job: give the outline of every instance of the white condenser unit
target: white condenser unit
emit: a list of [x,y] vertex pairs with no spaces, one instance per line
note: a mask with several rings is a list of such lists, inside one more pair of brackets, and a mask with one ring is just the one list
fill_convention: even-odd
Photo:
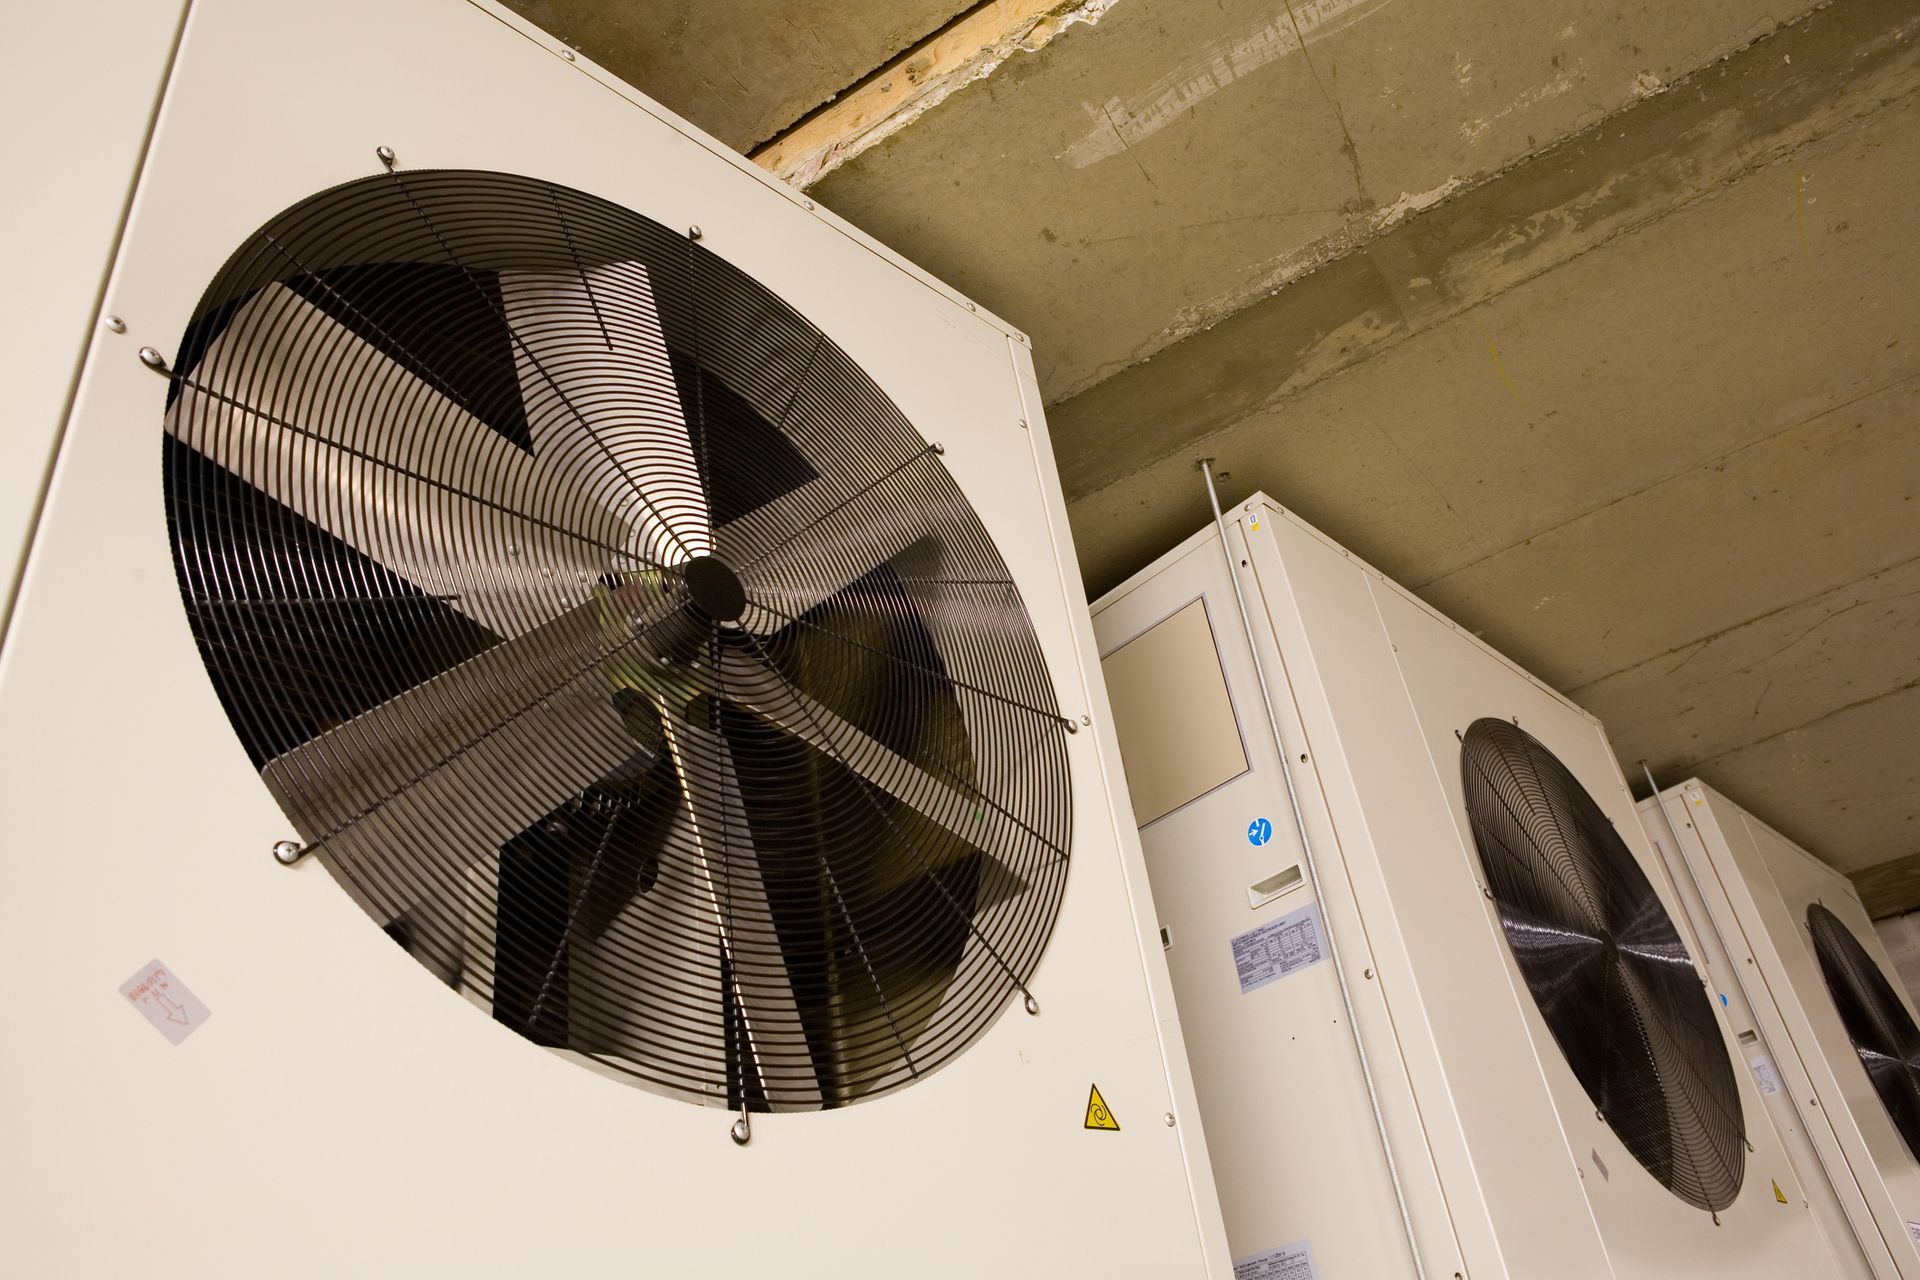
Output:
[[1920,1278],[1920,1034],[1913,1008],[1856,891],[1847,877],[1696,778],[1640,801],[1639,814],[1648,838],[1667,860],[1702,943],[1702,957],[1717,994],[1746,1024],[1741,1055],[1777,1115],[1776,1126],[1795,1140],[1811,1199],[1833,1238],[1847,1241],[1855,1259],[1848,1273],[1888,1280]]
[[1244,1277],[1515,1280],[1801,1280],[1839,1274],[1749,1072],[1735,1069],[1735,1039],[1692,962],[1693,943],[1598,722],[1265,496],[1252,496],[1096,603],[1095,625],[1237,1270]]
[[13,256],[33,266],[9,301],[19,418],[6,437],[10,617],[0,658],[0,770],[8,819],[0,939],[12,1029],[0,1061],[0,1273],[27,1276],[1223,1276],[1227,1251],[1138,848],[1025,338],[498,6],[453,0],[149,0],[25,13],[6,54]]

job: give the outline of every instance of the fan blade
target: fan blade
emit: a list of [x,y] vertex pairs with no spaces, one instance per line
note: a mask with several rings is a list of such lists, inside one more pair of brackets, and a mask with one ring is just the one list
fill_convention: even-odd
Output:
[[[577,479],[528,455],[420,377],[283,285],[271,285],[248,299],[181,380],[165,428],[183,443],[496,634],[515,637],[581,600],[588,585],[611,569],[629,568],[618,556],[631,539],[618,515],[588,498]],[[313,368],[326,369],[324,386],[309,380]]]
[[620,517],[635,539],[635,550],[651,562],[672,565],[713,552],[714,542],[708,499],[678,391],[646,267],[630,262],[587,269],[575,274],[502,273],[499,282],[527,419],[537,456]]
[[772,909],[761,875],[725,736],[663,711],[668,743],[682,780],[711,911],[731,963],[735,998],[742,1012],[748,1049],[756,1061],[758,1078],[781,1080],[783,1093],[795,1093],[795,1081],[803,1082],[798,1092],[818,1094],[820,1085],[788,974]]
[[[298,829],[348,865],[370,912],[385,923],[458,881],[458,873],[626,762],[636,748],[609,695],[609,650],[626,648],[609,630],[602,602],[594,601],[509,640],[266,763],[261,775]],[[680,616],[662,601],[643,629],[656,628]]]
[[750,602],[741,626],[760,633],[775,631],[932,536],[924,514],[878,484],[849,499],[836,497],[831,482],[822,479],[800,487],[717,529],[720,554],[739,572]]
[[719,683],[724,699],[749,711],[804,742],[967,845],[987,855],[991,869],[983,885],[995,902],[1023,891],[1029,886],[1015,868],[1029,861],[1038,838],[1021,827],[997,805],[944,779],[897,753],[797,688],[766,662],[731,650],[722,653]]

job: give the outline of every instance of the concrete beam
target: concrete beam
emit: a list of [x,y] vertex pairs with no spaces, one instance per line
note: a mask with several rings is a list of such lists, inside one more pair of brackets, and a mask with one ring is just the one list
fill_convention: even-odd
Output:
[[1168,458],[1185,464],[1212,434],[1278,407],[1317,382],[1702,199],[1804,146],[1913,93],[1920,82],[1920,14],[1902,0],[1843,0],[1555,147],[1426,212],[1141,364],[1048,409],[1068,497],[1081,498]]

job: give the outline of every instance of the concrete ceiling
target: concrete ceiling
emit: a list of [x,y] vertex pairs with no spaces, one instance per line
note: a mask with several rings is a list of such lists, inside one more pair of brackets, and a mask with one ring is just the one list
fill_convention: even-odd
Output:
[[[1215,456],[1235,491],[1265,489],[1603,717],[1624,763],[1647,759],[1664,782],[1697,773],[1852,874],[1880,913],[1920,907],[1920,293],[1920,14],[1905,0],[1708,0],[1685,6],[1575,0],[1475,7],[1424,0],[1089,0],[1074,4],[777,3],[642,6],[627,0],[528,0],[523,11],[721,137],[745,146],[775,135],[836,93],[863,122],[802,172],[814,196],[1031,333],[1088,587],[1106,590],[1206,518],[1192,461]],[[958,44],[941,93],[879,129],[868,98]],[[807,25],[833,52],[778,31]]]

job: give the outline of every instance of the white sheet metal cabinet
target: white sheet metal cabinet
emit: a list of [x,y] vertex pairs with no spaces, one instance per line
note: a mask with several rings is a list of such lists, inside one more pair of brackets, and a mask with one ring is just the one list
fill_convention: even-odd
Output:
[[[5,87],[14,129],[101,127],[66,152],[71,174],[13,175],[86,200],[71,216],[15,208],[8,225],[40,230],[23,316],[41,311],[18,446],[0,452],[21,474],[0,485],[0,577],[26,562],[0,661],[0,810],[7,814],[0,965],[10,976],[9,1027],[0,1059],[0,1274],[26,1276],[646,1275],[651,1276],[1206,1276],[1226,1273],[1226,1250],[1164,963],[1142,940],[1153,918],[1025,337],[498,6],[461,0],[194,0],[190,6],[119,1],[27,23],[7,61],[42,60]],[[946,1069],[888,1097],[835,1112],[761,1116],[749,1148],[729,1140],[727,1115],[610,1080],[506,1032],[390,944],[316,862],[281,868],[269,851],[293,832],[230,728],[189,632],[170,555],[160,470],[166,382],[135,356],[146,345],[170,356],[220,264],[269,219],[316,192],[382,172],[376,147],[394,150],[402,170],[478,168],[530,175],[613,201],[671,227],[703,227],[706,246],[786,299],[860,364],[930,441],[1003,552],[1045,651],[1061,707],[1093,727],[1071,737],[1073,866],[1051,943],[1032,981],[1041,1016],[1010,1009]],[[148,1024],[118,988],[160,956],[212,1014],[178,1046]],[[43,49],[37,35],[75,27],[117,42],[115,56],[90,69],[91,48]],[[1118,1133],[1082,1127],[1094,1083],[1122,1124]],[[58,137],[34,135],[6,156],[36,166]]]
[[1844,1028],[1822,975],[1806,924],[1808,907],[1817,902],[1833,912],[1865,949],[1904,1003],[1908,997],[1854,888],[1845,876],[1697,779],[1689,779],[1639,803],[1639,816],[1650,840],[1669,861],[1684,893],[1691,893],[1698,931],[1708,935],[1709,972],[1731,1001],[1750,1007],[1757,1041],[1746,1053],[1749,1062],[1764,1053],[1782,1087],[1767,1100],[1783,1112],[1780,1125],[1804,1134],[1811,1168],[1806,1180],[1833,1236],[1851,1234],[1880,1280],[1913,1280],[1920,1275],[1920,1167],[1891,1122]]
[[[1331,963],[1313,963],[1242,993],[1232,939],[1309,907],[1323,915],[1341,954],[1424,1273],[1438,1280],[1800,1279],[1838,1274],[1751,1078],[1737,1071],[1751,1151],[1740,1196],[1716,1217],[1682,1202],[1641,1168],[1594,1110],[1525,989],[1479,875],[1464,806],[1457,735],[1479,716],[1514,718],[1573,770],[1626,840],[1687,935],[1600,726],[1583,712],[1262,495],[1232,510],[1228,552],[1240,573],[1326,898],[1314,903],[1218,534],[1211,524],[1097,603],[1095,623],[1132,786],[1155,798],[1142,841],[1236,1260],[1289,1246],[1309,1248],[1321,1280],[1391,1280],[1416,1273]],[[1233,711],[1196,730],[1165,696],[1133,686],[1156,682],[1156,664],[1201,666],[1163,675],[1179,689],[1204,692],[1217,659]],[[1193,734],[1237,734],[1248,767],[1232,772],[1233,742],[1191,743]],[[1193,602],[1200,601],[1212,644],[1194,642]],[[1157,627],[1182,618],[1183,640],[1155,641]],[[1145,639],[1158,664],[1128,656]],[[1158,776],[1177,763],[1178,786]]]

